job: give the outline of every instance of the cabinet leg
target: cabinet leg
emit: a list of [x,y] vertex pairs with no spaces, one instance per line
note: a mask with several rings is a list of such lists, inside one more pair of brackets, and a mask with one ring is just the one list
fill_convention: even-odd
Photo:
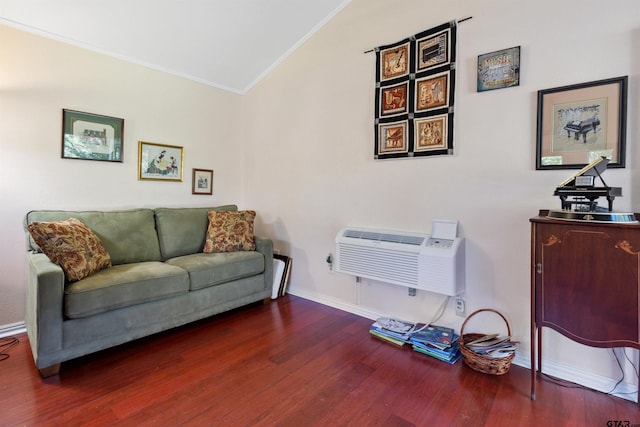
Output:
[[542,331],[540,327],[537,332],[538,332],[537,341],[537,372],[538,376],[540,376],[542,372],[542,355],[541,357],[542,351]]
[[535,399],[536,377],[536,343],[535,339],[536,333],[536,328],[532,325],[531,332],[530,340],[531,350],[530,360],[531,366],[530,374],[531,400],[534,401]]

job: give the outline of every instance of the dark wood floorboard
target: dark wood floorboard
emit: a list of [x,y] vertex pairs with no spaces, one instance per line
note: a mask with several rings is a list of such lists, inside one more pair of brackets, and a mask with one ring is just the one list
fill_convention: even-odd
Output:
[[460,362],[450,365],[411,351],[409,347],[399,348],[372,338],[368,332],[370,320],[293,296],[287,296],[264,305],[256,304],[62,364],[61,375],[42,380],[33,363],[26,334],[18,335],[20,343],[9,350],[10,358],[0,363],[0,426],[179,426],[499,426],[609,426],[613,420],[628,421],[628,426],[640,425],[640,409],[636,403],[578,387],[566,387],[544,380],[537,380],[537,401],[529,401],[529,371],[516,365],[504,376],[490,376],[473,371]]

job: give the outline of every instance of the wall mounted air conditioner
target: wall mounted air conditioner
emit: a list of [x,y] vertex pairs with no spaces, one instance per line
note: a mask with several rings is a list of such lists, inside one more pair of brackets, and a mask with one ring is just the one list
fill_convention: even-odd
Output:
[[451,296],[459,295],[465,290],[465,262],[464,239],[457,237],[457,221],[433,221],[431,235],[427,234],[353,227],[347,227],[341,230],[336,237],[336,271],[360,277]]

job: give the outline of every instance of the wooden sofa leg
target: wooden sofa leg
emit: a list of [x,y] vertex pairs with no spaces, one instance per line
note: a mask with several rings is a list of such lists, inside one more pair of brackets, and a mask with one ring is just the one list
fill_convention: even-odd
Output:
[[268,298],[264,298],[263,301],[262,299],[263,305],[269,304],[271,302],[271,298],[270,297],[266,297]]
[[41,377],[46,378],[51,376],[58,375],[60,370],[61,364],[62,363],[59,363],[48,367],[39,369],[39,370]]

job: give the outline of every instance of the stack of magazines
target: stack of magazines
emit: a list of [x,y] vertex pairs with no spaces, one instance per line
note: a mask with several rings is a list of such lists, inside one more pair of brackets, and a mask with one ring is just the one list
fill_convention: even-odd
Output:
[[451,364],[455,363],[461,356],[458,345],[458,336],[453,329],[442,326],[432,325],[418,324],[402,320],[385,317],[380,317],[372,325],[369,331],[372,336],[383,341],[399,346],[410,343],[415,351],[435,358]]
[[485,335],[475,340],[465,343],[465,346],[476,353],[487,357],[498,358],[506,357],[512,354],[517,348],[517,342],[512,342],[509,336],[500,336],[497,334],[488,334],[490,335]]
[[369,332],[374,337],[384,341],[398,346],[402,346],[409,341],[410,335],[416,328],[416,324],[411,322],[385,317],[380,317],[372,325]]
[[453,365],[461,356],[458,344],[458,340],[459,336],[455,333],[453,329],[442,326],[433,325],[429,325],[415,331],[409,336],[414,350],[420,353],[425,354]]

